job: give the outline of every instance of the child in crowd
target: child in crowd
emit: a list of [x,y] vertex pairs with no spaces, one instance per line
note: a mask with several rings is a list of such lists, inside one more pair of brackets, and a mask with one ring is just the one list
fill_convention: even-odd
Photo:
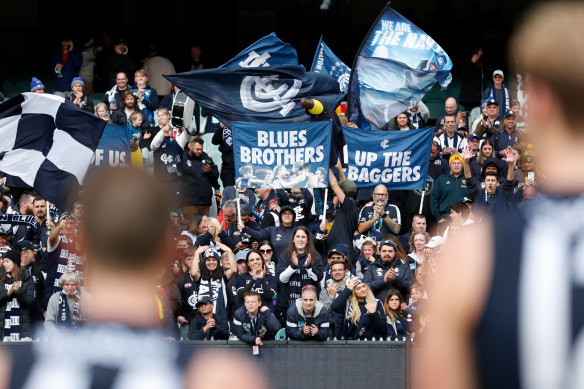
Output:
[[363,280],[364,275],[368,268],[376,259],[376,253],[377,249],[375,241],[371,238],[365,238],[365,241],[362,243],[360,255],[357,259],[356,264],[356,276]]
[[134,112],[130,115],[129,119],[130,121],[129,132],[130,140],[134,140],[138,145],[141,137],[141,133],[142,115],[140,112]]

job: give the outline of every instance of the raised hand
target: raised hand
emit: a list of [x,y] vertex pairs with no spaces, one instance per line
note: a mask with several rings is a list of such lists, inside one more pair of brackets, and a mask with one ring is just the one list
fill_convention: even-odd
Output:
[[469,160],[471,157],[472,159],[472,153],[470,147],[468,145],[464,147],[461,154],[464,160]]
[[516,150],[512,149],[507,149],[507,152],[505,158],[502,160],[508,163],[515,163],[518,159],[518,154]]
[[367,303],[365,306],[368,312],[368,313],[372,314],[376,312],[377,305],[374,301],[373,303]]
[[296,252],[295,250],[292,254],[292,256],[291,261],[293,265],[294,263],[294,266],[298,266],[298,257]]

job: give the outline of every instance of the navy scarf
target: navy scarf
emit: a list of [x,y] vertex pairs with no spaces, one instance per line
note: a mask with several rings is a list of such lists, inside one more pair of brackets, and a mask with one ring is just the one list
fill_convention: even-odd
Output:
[[[80,297],[77,291],[73,297],[68,297],[64,290],[61,290],[59,297],[59,313],[57,317],[57,323],[58,327],[71,328],[77,326],[81,318],[80,309]],[[72,313],[67,302],[68,298],[72,298],[76,301],[73,302],[73,311]]]

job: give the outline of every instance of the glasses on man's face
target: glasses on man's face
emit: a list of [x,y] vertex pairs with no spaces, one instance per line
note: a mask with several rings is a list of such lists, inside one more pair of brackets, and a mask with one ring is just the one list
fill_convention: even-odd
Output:
[[231,219],[230,220],[236,216],[234,213],[230,215],[224,214],[224,215],[227,219]]
[[268,254],[272,253],[272,249],[260,249],[260,252],[264,254]]

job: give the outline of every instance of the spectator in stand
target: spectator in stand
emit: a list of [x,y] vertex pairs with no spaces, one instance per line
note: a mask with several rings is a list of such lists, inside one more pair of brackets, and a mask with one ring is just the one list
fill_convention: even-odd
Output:
[[[470,217],[471,213],[470,208],[463,202],[459,201],[450,205],[450,222],[444,233],[442,237],[441,242],[442,243],[446,242],[450,232],[453,231],[460,232],[461,228],[474,223],[474,220]],[[433,237],[426,246],[431,248],[435,247],[432,240],[437,237]],[[433,258],[430,255],[429,258]]]
[[80,108],[86,111],[93,113],[94,111],[94,106],[93,102],[89,96],[84,95],[84,80],[80,77],[75,77],[71,84],[71,93],[67,97],[67,99]]
[[135,87],[130,89],[137,99],[137,105],[139,109],[145,113],[148,119],[149,127],[154,127],[155,124],[154,119],[154,111],[157,109],[159,102],[157,91],[148,84],[148,75],[144,69],[139,69],[134,74]]
[[367,270],[376,260],[376,255],[377,251],[376,240],[373,238],[365,237],[360,250],[360,255],[357,259],[355,266],[355,273],[358,278],[363,279],[365,274]]
[[476,156],[471,158],[469,161],[472,176],[478,179],[481,175],[485,168],[491,162],[497,169],[500,173],[505,168],[504,163],[499,159],[494,157],[493,152],[493,144],[490,139],[485,139],[482,143],[479,151]]
[[209,340],[212,338],[218,340],[227,340],[229,336],[229,330],[227,318],[221,314],[217,313],[214,313],[214,300],[208,295],[201,295],[197,302],[197,309],[193,318],[189,324],[188,340]]
[[79,71],[79,75],[83,80],[85,84],[85,91],[87,95],[91,95],[94,91],[93,85],[95,76],[96,57],[96,53],[102,51],[103,47],[100,46],[96,47],[94,38],[90,38],[89,40],[84,43],[84,49],[81,54],[82,56],[82,64]]
[[474,130],[475,134],[482,138],[490,139],[493,135],[500,131],[503,126],[503,121],[499,114],[499,105],[495,99],[486,100],[486,106],[487,114],[482,116],[482,120],[477,125]]
[[467,190],[466,197],[473,201],[473,208],[479,209],[485,213],[492,213],[497,210],[504,211],[508,209],[508,205],[512,200],[514,186],[513,181],[515,167],[518,157],[515,151],[507,153],[503,161],[508,163],[506,180],[500,187],[497,173],[490,172],[483,175],[482,187],[476,178],[472,176],[471,170],[469,164],[471,153],[467,147],[462,154],[465,178],[467,179]]
[[407,116],[410,124],[413,129],[417,129],[424,128],[429,117],[430,112],[427,106],[420,100],[417,105],[408,109],[405,113]]
[[172,62],[160,53],[157,46],[153,45],[149,54],[149,57],[144,64],[144,69],[150,76],[150,83],[154,89],[158,92],[159,98],[165,96],[171,93],[171,83],[162,76],[165,75],[172,75],[176,73],[175,68]]
[[36,77],[32,77],[31,86],[31,90],[29,91],[36,93],[45,93],[45,87],[43,83],[37,78]]
[[[238,224],[234,222],[229,224],[229,226],[225,229],[227,234],[232,240],[235,245],[235,251],[243,250],[252,248],[252,246],[258,247],[258,241],[254,239],[249,235],[245,233],[241,233],[238,228]],[[240,213],[239,218],[241,219],[241,223],[247,228],[257,231],[261,228],[250,216],[250,211],[248,207],[242,205],[240,208]]]
[[501,131],[497,132],[492,136],[491,141],[493,143],[494,151],[495,155],[500,158],[504,158],[507,154],[509,149],[514,146],[520,133],[516,127],[516,116],[514,111],[509,110],[505,113],[504,122],[504,127]]
[[471,128],[470,126],[471,133],[476,133],[478,129],[485,117],[487,117],[487,101],[483,101],[480,106],[481,110],[481,114],[477,116],[475,120],[471,124]]
[[414,264],[415,266],[420,265],[424,262],[425,258],[425,247],[430,239],[430,235],[426,231],[422,230],[416,230],[410,237],[409,242],[410,252],[408,255],[408,257],[410,264]]
[[276,271],[281,288],[278,297],[278,305],[284,316],[288,309],[301,295],[300,293],[302,288],[307,285],[317,286],[319,282],[323,277],[323,267],[321,258],[314,247],[311,236],[307,228],[303,226],[299,226],[294,229],[287,250],[279,256]]
[[111,119],[110,117],[109,110],[106,104],[102,102],[99,102],[95,107],[95,115],[101,118],[106,121],[106,122],[111,123]]
[[133,74],[136,69],[135,63],[132,58],[128,55],[129,51],[125,41],[120,37],[115,43],[113,52],[110,52],[108,58],[109,73],[108,78],[108,83],[109,85],[113,84],[115,79],[118,73],[122,72],[126,74]]
[[[17,225],[12,228],[13,239],[12,240],[15,245],[23,240],[34,241],[38,241],[35,238],[35,230],[32,226],[27,224],[26,225],[20,224],[22,225]],[[14,212],[22,215],[34,215],[34,203],[35,195],[31,192],[23,192],[20,196],[18,200],[18,212]]]
[[386,338],[389,340],[405,340],[408,334],[407,329],[407,322],[402,309],[402,304],[404,303],[402,295],[397,289],[392,289],[386,295],[384,303],[384,311],[386,315],[387,325],[387,331]]
[[457,122],[454,114],[446,114],[444,117],[444,127],[434,139],[436,141],[440,144],[442,158],[448,158],[455,153],[459,152],[467,145],[467,141],[463,136],[456,132],[456,124]]
[[353,246],[353,238],[358,227],[359,223],[359,214],[357,206],[354,200],[356,196],[357,188],[355,183],[351,180],[347,180],[341,167],[340,160],[336,165],[341,181],[340,186],[331,168],[329,171],[329,184],[335,195],[338,199],[339,209],[335,216],[335,221],[326,239],[327,247],[334,247],[339,243],[347,245],[349,252],[349,261],[354,264],[356,256]]
[[407,131],[413,128],[409,120],[409,118],[406,112],[402,112],[396,116],[394,120],[395,122],[391,129],[393,131]]
[[449,212],[449,205],[464,198],[466,194],[466,180],[462,174],[463,160],[461,154],[454,154],[449,158],[450,174],[444,174],[435,181],[431,196],[431,203],[432,213],[437,221],[441,224],[445,219]]
[[115,84],[110,90],[105,93],[105,98],[104,102],[109,106],[110,114],[113,114],[119,107],[123,105],[123,93],[128,90],[130,90],[130,86],[128,83],[128,78],[127,74],[123,72],[116,73]]
[[458,105],[454,97],[450,97],[445,100],[445,115],[441,117],[437,118],[435,125],[435,130],[434,135],[436,137],[445,132],[445,124],[446,124],[444,120],[446,115],[453,115],[455,118],[455,125],[454,129],[458,131],[457,125],[461,118],[467,119],[465,113],[458,110]]
[[112,118],[112,123],[128,127],[131,125],[130,116],[132,113],[136,112],[142,116],[142,121],[140,125],[140,128],[142,132],[146,131],[149,127],[147,118],[143,111],[136,107],[136,98],[130,90],[127,90],[122,93],[122,103],[118,109],[113,113]]
[[74,78],[79,75],[79,71],[82,64],[82,56],[78,51],[74,49],[74,45],[72,39],[68,36],[63,36],[61,40],[60,46],[53,55],[50,62],[50,70],[55,76],[54,94],[65,98],[67,93],[71,88],[71,84]]
[[280,189],[276,189],[276,200],[280,206],[289,206],[293,208],[296,215],[295,221],[296,225],[303,225],[307,227],[310,220],[312,204],[314,199],[310,191],[305,188],[293,188],[288,190]]
[[413,279],[408,260],[405,254],[399,253],[397,244],[391,240],[384,240],[378,244],[379,254],[379,258],[370,266],[365,274],[363,281],[369,286],[377,299],[382,300],[390,289],[395,288],[401,291],[404,296],[407,296]]
[[401,214],[399,209],[396,205],[388,203],[389,193],[385,185],[379,184],[374,188],[372,201],[366,204],[361,210],[359,214],[359,221],[358,230],[360,234],[364,234],[378,239],[387,234],[398,234],[401,227]]
[[325,287],[320,289],[319,300],[329,312],[331,327],[329,331],[329,336],[340,338],[340,331],[342,327],[342,315],[339,315],[333,311],[331,306],[335,298],[337,298],[340,293],[342,293],[346,286],[346,276],[351,274],[348,272],[346,260],[335,260],[330,262],[329,262],[331,278],[326,281]]
[[38,263],[35,262],[36,249],[40,248],[29,241],[23,240],[16,246],[20,251],[21,259],[20,264],[25,273],[31,276],[35,287],[35,302],[30,308],[30,317],[33,324],[44,321],[43,312],[46,308],[43,303],[41,296],[45,296],[45,281],[44,276]]
[[195,213],[209,215],[213,194],[213,187],[219,187],[217,180],[219,176],[217,167],[211,158],[203,151],[204,140],[200,137],[194,137],[188,144],[188,150],[183,150],[182,161],[180,167],[182,174],[182,183],[180,192],[181,204],[181,210],[185,218],[189,218]]
[[273,298],[277,290],[277,281],[275,277],[268,274],[266,266],[264,262],[260,250],[248,250],[245,256],[245,262],[247,265],[248,272],[238,275],[236,283],[236,292],[237,296],[235,309],[239,308],[244,302],[244,296],[247,291],[256,291],[261,297],[261,305],[267,307],[274,311]]
[[2,257],[4,272],[0,280],[0,319],[3,324],[1,331],[1,338],[3,342],[10,341],[32,340],[32,330],[30,312],[31,307],[34,307],[35,299],[35,288],[34,283],[30,275],[21,268],[21,254],[19,250],[11,249]]
[[275,335],[281,326],[278,320],[267,306],[261,304],[260,293],[253,291],[248,291],[243,294],[244,305],[235,311],[232,323],[232,332],[242,341],[250,345],[263,346],[263,340],[274,340]]
[[274,257],[275,250],[273,244],[268,240],[264,240],[259,243],[258,248],[261,254],[265,264],[266,268],[267,274],[275,276],[275,271],[276,263],[271,259],[278,257]]
[[302,288],[301,295],[288,309],[286,315],[286,334],[289,339],[294,340],[327,340],[330,324],[328,311],[321,302],[317,300],[317,295],[316,286],[308,285]]
[[[248,204],[253,207],[255,204],[255,200],[256,198],[255,193],[252,189],[248,188],[237,188],[234,186],[225,186],[224,184],[224,188],[221,197],[221,206],[222,208],[226,201],[232,200],[236,200],[237,196]],[[243,204],[245,203],[240,203],[242,207],[247,206]]]
[[212,144],[219,146],[219,151],[221,152],[222,164],[221,173],[220,177],[224,188],[230,187],[235,185],[235,169],[234,165],[233,142],[232,132],[230,128],[221,123],[219,127],[215,132],[212,138]]
[[198,300],[197,291],[197,284],[193,279],[190,272],[195,255],[196,250],[191,247],[184,250],[181,263],[181,272],[176,279],[176,283],[178,287],[181,297],[181,312],[177,317],[177,321],[180,328],[180,339],[184,340],[188,339],[189,322],[193,319],[196,311],[196,304]]
[[230,248],[220,242],[216,242],[216,246],[223,251],[228,253],[230,265],[230,269],[225,271],[220,265],[220,260],[221,256],[217,249],[206,246],[200,246],[197,248],[191,270],[191,275],[194,281],[198,283],[198,295],[199,301],[204,295],[211,296],[215,304],[213,308],[213,313],[217,313],[227,319],[227,295],[229,292],[227,289],[227,283],[237,273],[237,265],[235,261],[235,256]]
[[468,136],[467,142],[469,147],[473,157],[474,157],[478,154],[480,146],[480,139],[477,134],[472,134]]
[[508,88],[503,85],[504,78],[504,74],[502,70],[495,70],[493,73],[493,86],[486,89],[483,93],[482,100],[491,99],[495,99],[502,113],[511,109],[511,94]]
[[332,309],[343,317],[342,331],[340,331],[341,337],[347,340],[361,340],[384,339],[387,333],[385,313],[381,301],[376,299],[368,285],[356,277],[347,282],[347,286],[332,303]]
[[66,272],[58,280],[61,291],[55,292],[49,300],[45,318],[44,325],[47,335],[53,335],[63,329],[76,327],[82,324],[88,312],[85,299],[80,292],[80,281],[75,272]]
[[231,238],[227,235],[223,228],[225,226],[219,222],[217,218],[211,218],[207,217],[207,228],[206,232],[196,238],[195,246],[204,246],[216,244],[220,241],[232,250],[236,249],[235,248],[235,244]]
[[197,45],[198,44],[194,44],[190,46],[190,60],[187,71],[188,70],[192,71],[195,70],[200,70],[204,68],[204,66],[202,62],[201,61],[201,52],[202,54],[201,46]]
[[278,260],[284,255],[291,241],[294,229],[294,223],[296,214],[291,206],[284,206],[280,208],[279,221],[279,226],[272,226],[255,231],[242,225],[237,226],[242,233],[246,233],[252,237],[255,241],[270,240],[275,249],[275,254]]
[[477,48],[475,47],[472,52],[472,54],[466,57],[464,61],[460,64],[462,70],[461,74],[462,84],[460,92],[460,103],[468,109],[477,106],[481,99],[484,87],[483,85],[485,77],[483,59],[484,52],[481,47]]
[[279,225],[274,222],[279,222],[279,218],[277,216],[277,211],[273,216],[271,213],[272,209],[269,204],[273,201],[274,204],[276,204],[275,197],[275,190],[271,189],[263,188],[259,188],[254,190],[258,199],[257,203],[255,205],[256,211],[260,216],[262,218],[261,222],[262,228],[274,225]]
[[190,238],[194,246],[197,238],[207,232],[207,216],[200,214],[194,214],[188,222],[188,226],[187,230],[183,231],[181,234],[186,236]]
[[430,162],[438,166],[439,166],[443,173],[447,173],[449,172],[449,168],[447,159],[443,158],[440,152],[440,144],[437,140],[433,140],[431,149]]
[[411,236],[414,232],[421,231],[427,231],[427,221],[425,216],[421,214],[415,214],[412,219],[410,230],[404,234],[399,237],[400,242],[404,248],[405,252],[409,252],[414,247],[410,245],[411,241]]

